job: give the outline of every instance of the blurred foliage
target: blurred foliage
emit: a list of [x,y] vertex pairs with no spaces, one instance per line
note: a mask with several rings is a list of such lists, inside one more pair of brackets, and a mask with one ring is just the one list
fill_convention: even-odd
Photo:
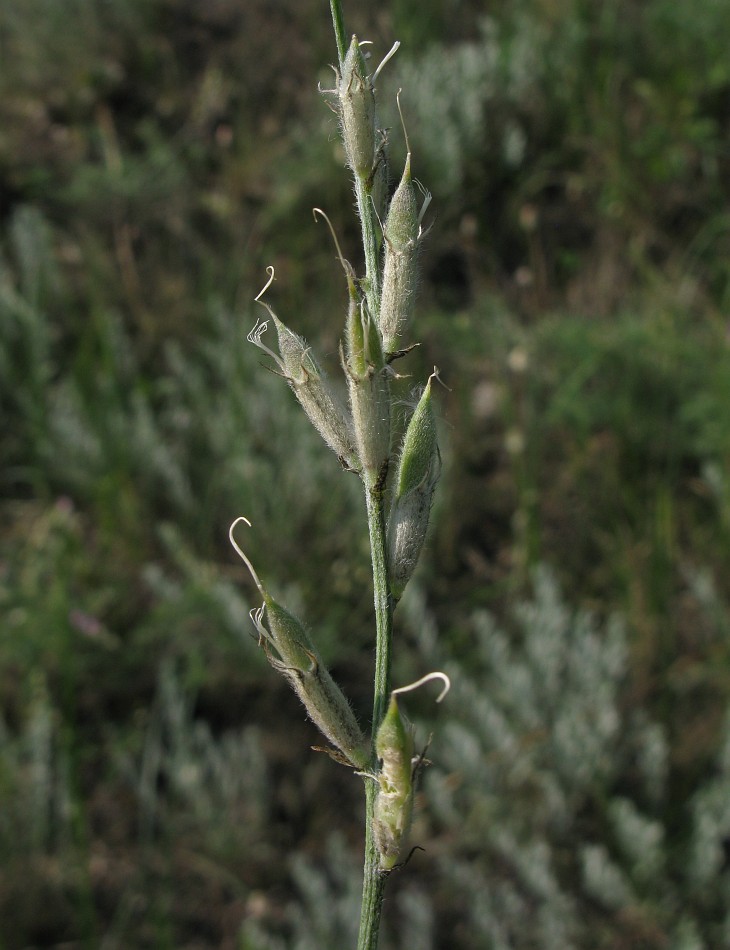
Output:
[[[310,216],[314,204],[330,213],[347,255],[357,261],[358,231],[333,117],[315,90],[330,83],[334,52],[327,5],[319,0],[124,0],[0,3],[0,768],[0,946],[339,948],[348,940],[358,891],[361,791],[350,775],[307,747],[318,739],[285,685],[272,675],[249,633],[248,610],[258,599],[226,544],[227,525],[241,513],[254,522],[244,541],[268,586],[310,623],[323,653],[365,722],[370,702],[371,604],[367,542],[357,484],[320,445],[280,378],[264,370],[246,339],[267,264],[276,265],[275,308],[336,369],[346,290],[327,234]],[[436,725],[426,705],[408,704],[435,743],[413,839],[430,847],[392,880],[383,947],[630,947],[712,950],[730,941],[727,913],[730,540],[729,160],[730,20],[724,0],[690,8],[664,0],[514,0],[497,4],[395,0],[383,8],[345,9],[349,26],[381,56],[398,36],[404,44],[380,80],[381,112],[395,146],[402,139],[393,99],[400,85],[415,172],[435,194],[436,219],[426,242],[417,336],[422,343],[402,369],[420,379],[436,363],[452,391],[439,394],[444,473],[428,555],[403,603],[395,664],[399,682],[445,663],[456,686]]]

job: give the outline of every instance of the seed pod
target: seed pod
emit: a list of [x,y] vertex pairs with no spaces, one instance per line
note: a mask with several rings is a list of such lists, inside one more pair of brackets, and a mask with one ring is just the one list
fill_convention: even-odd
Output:
[[384,228],[385,250],[379,325],[383,338],[385,351],[390,354],[397,350],[401,336],[411,319],[415,301],[417,281],[417,257],[420,228],[420,220],[415,190],[411,177],[409,153],[406,159],[404,173],[391,201]]
[[261,339],[268,326],[268,320],[256,325],[247,338],[273,358],[304,410],[310,421],[330,447],[348,468],[358,469],[352,422],[330,385],[325,373],[316,362],[306,341],[284,325],[264,302],[277,331],[280,356],[276,355]]
[[396,489],[397,496],[401,497],[419,487],[432,473],[438,452],[436,428],[432,402],[432,382],[438,372],[437,368],[428,379],[410,419],[405,433],[397,470]]
[[440,473],[440,457],[431,398],[431,386],[435,373],[429,379],[408,424],[400,453],[388,529],[388,559],[390,592],[396,601],[400,598],[417,564],[426,536],[433,495]]
[[365,300],[360,298],[352,282],[350,282],[350,301],[346,331],[346,350],[345,371],[347,376],[354,435],[360,464],[369,487],[373,487],[384,472],[390,454],[390,389],[380,333],[368,310]]
[[376,846],[380,855],[381,869],[390,870],[397,862],[412,820],[413,799],[412,763],[414,747],[413,729],[400,714],[396,697],[393,693],[385,716],[378,730],[375,743],[376,753],[382,763],[378,776],[379,785],[374,809],[373,832]]
[[413,728],[401,714],[398,706],[397,695],[417,688],[434,679],[441,679],[445,686],[436,701],[440,702],[450,689],[449,677],[443,672],[433,672],[412,684],[392,691],[387,712],[376,734],[375,749],[381,764],[377,774],[378,788],[375,804],[373,824],[373,834],[380,857],[381,870],[392,870],[402,852],[412,819],[415,784],[424,755],[414,758],[414,743]]
[[369,177],[374,166],[376,130],[375,113],[375,100],[372,83],[367,71],[365,61],[356,36],[354,35],[342,66],[342,74],[339,78],[337,89],[339,100],[342,134],[348,162],[354,174],[364,180]]
[[229,535],[232,544],[248,568],[263,599],[263,605],[251,614],[261,644],[271,665],[286,677],[303,703],[311,719],[334,746],[341,751],[349,762],[357,768],[365,768],[368,761],[367,743],[346,698],[322,662],[315,647],[301,622],[274,599],[263,587],[252,565],[233,537],[233,531],[237,524],[246,518],[239,518],[232,524]]

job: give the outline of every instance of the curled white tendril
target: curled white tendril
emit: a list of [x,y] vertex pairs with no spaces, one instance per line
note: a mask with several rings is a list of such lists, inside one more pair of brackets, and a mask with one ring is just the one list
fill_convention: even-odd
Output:
[[261,302],[261,298],[275,280],[275,270],[273,266],[269,265],[266,269],[269,276],[268,280],[262,289],[256,297],[254,298],[256,302]]
[[340,245],[333,226],[327,214],[322,209],[316,207],[312,209],[315,222],[318,220],[318,215],[324,219],[329,229],[336,248],[336,252],[346,276],[349,280],[353,280],[353,271],[352,267],[344,257],[342,253]]
[[443,684],[443,688],[436,700],[439,704],[449,691],[451,684],[450,679],[447,674],[441,671],[434,671],[424,676],[413,683],[393,690],[391,696],[396,695],[414,690],[427,683],[439,678]]
[[429,377],[428,382],[434,379],[438,381],[443,388],[450,392],[452,391],[451,388],[446,385],[441,378],[440,373],[440,369],[434,365],[433,372]]
[[[286,375],[285,368],[281,358],[263,342],[262,338],[268,329],[270,321],[266,320],[259,321],[258,318],[254,326],[247,336],[247,340],[256,346],[273,359],[281,372]],[[266,269],[269,276],[268,280],[264,286],[254,299],[254,301],[264,307],[272,320],[276,321],[275,315],[269,304],[261,299],[275,279],[275,270],[273,266],[269,265]]]
[[[246,523],[251,528],[251,522],[244,516],[240,516],[234,520],[229,529],[229,538],[230,542],[237,553],[247,567],[258,589],[262,596],[266,596],[263,586],[252,564],[235,539],[234,534],[234,530],[238,524],[242,522]],[[252,619],[256,622],[253,616]]]
[[395,41],[390,51],[385,56],[373,74],[370,80],[371,86],[373,88],[380,73],[389,60],[395,55],[400,46],[400,41]]

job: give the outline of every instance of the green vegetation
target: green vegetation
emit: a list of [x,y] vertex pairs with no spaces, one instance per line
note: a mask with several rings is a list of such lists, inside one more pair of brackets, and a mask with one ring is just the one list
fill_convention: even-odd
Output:
[[[307,749],[320,738],[249,635],[247,612],[259,599],[228,547],[227,526],[241,512],[255,521],[245,550],[281,599],[317,631],[317,648],[363,722],[369,721],[372,596],[358,479],[348,478],[247,339],[266,265],[278,269],[271,296],[334,371],[346,297],[338,263],[310,208],[323,204],[354,263],[360,238],[334,119],[314,88],[331,86],[331,24],[321,2],[26,1],[0,5],[0,854],[0,947],[150,947],[338,948],[355,945],[361,872],[360,789],[344,769]],[[421,735],[435,732],[410,838],[427,848],[390,879],[381,947],[714,949],[730,942],[728,854],[730,647],[730,423],[728,118],[730,21],[725,3],[512,0],[506,4],[395,2],[374,14],[347,9],[348,27],[372,41],[377,62],[397,36],[405,42],[378,84],[395,131],[394,92],[402,86],[415,175],[435,193],[436,223],[423,246],[418,339],[407,369],[418,382],[437,364],[449,388],[436,401],[444,468],[425,556],[401,603],[394,680],[400,684],[442,667],[454,689],[438,713],[415,693],[407,699]],[[393,188],[403,166],[394,130]]]

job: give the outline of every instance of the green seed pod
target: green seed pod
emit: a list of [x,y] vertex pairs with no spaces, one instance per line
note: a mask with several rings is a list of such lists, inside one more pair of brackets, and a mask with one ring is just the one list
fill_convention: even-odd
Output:
[[268,321],[256,325],[247,338],[273,358],[301,405],[310,421],[330,447],[348,468],[358,469],[352,422],[330,385],[325,373],[317,364],[306,341],[286,327],[266,304],[262,304],[268,310],[277,332],[280,356],[276,354],[262,342],[262,337],[268,326]]
[[397,695],[417,688],[434,679],[441,679],[445,686],[436,701],[440,702],[449,690],[450,684],[448,676],[440,671],[426,675],[416,682],[392,692],[387,712],[377,732],[375,743],[376,753],[381,763],[377,775],[378,789],[375,804],[373,824],[373,834],[380,857],[381,870],[390,870],[395,866],[402,852],[412,820],[415,784],[424,755],[414,758],[414,743],[413,728],[401,714],[398,706]]
[[431,386],[435,373],[429,379],[408,424],[400,453],[395,483],[395,492],[388,524],[388,558],[390,593],[396,600],[400,598],[417,564],[426,536],[433,495],[440,473],[440,457],[431,397]]
[[406,157],[402,178],[393,195],[390,204],[385,224],[385,231],[388,242],[395,251],[403,251],[415,244],[419,236],[420,216],[415,188],[411,175],[411,156],[409,152]]
[[361,300],[352,283],[346,331],[346,352],[345,369],[347,377],[354,434],[360,464],[364,472],[369,487],[373,487],[381,477],[387,463],[390,451],[390,392],[388,372],[383,352],[380,333],[375,322],[371,317],[365,301]]
[[375,160],[376,123],[375,118],[375,99],[372,83],[367,71],[365,61],[356,36],[354,35],[342,66],[342,73],[337,86],[343,140],[349,165],[355,175],[364,180],[371,175]]
[[240,517],[232,524],[229,535],[232,544],[248,568],[263,599],[263,605],[251,614],[253,622],[270,664],[287,678],[304,705],[311,719],[334,746],[341,751],[349,762],[357,768],[365,768],[368,761],[367,743],[346,698],[322,662],[315,647],[302,623],[274,599],[263,587],[252,565],[233,537],[233,530],[240,521],[249,521]]
[[376,753],[382,762],[378,777],[379,786],[375,804],[373,827],[374,838],[380,857],[381,869],[391,870],[398,860],[411,824],[413,807],[412,763],[414,748],[413,730],[400,713],[394,692],[385,716],[378,730],[375,743]]
[[379,323],[386,352],[391,353],[397,350],[401,336],[412,317],[415,301],[417,281],[417,259],[420,228],[420,220],[414,184],[411,179],[410,154],[406,158],[405,168],[401,181],[392,198],[384,228],[385,250]]
[[396,484],[396,496],[401,497],[417,488],[431,476],[438,455],[437,436],[432,401],[432,382],[437,374],[437,369],[429,378],[409,421],[404,437],[398,465]]
[[383,349],[381,336],[377,324],[371,317],[365,301],[352,279],[348,279],[349,305],[346,327],[346,346],[347,364],[349,372],[359,376],[382,371],[387,365]]

